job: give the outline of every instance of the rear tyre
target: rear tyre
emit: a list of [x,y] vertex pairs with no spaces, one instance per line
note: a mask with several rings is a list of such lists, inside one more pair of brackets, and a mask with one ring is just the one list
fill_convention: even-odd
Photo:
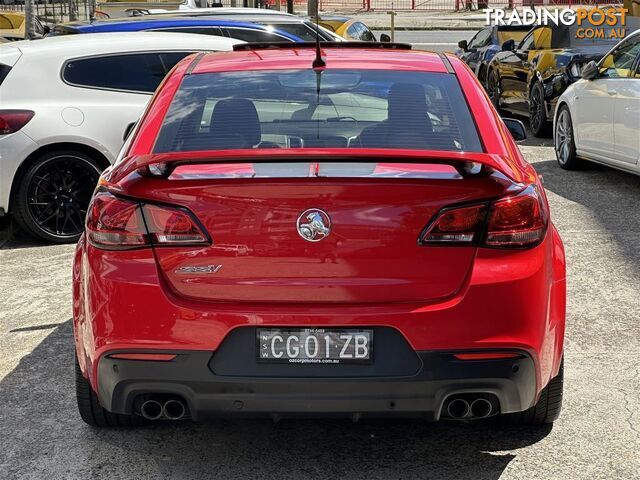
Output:
[[555,124],[554,139],[554,144],[557,160],[560,167],[567,170],[571,170],[579,168],[582,164],[578,158],[577,159],[571,115],[569,109],[566,105],[562,105],[559,110]]
[[76,357],[75,362],[75,376],[76,394],[78,409],[81,417],[84,422],[93,427],[101,428],[118,427],[129,427],[140,426],[146,424],[144,418],[138,415],[130,415],[116,414],[109,412],[99,405],[97,396],[91,387],[90,383],[84,378]]
[[551,424],[559,417],[562,405],[563,393],[563,372],[564,360],[562,360],[559,372],[542,391],[537,404],[525,411],[505,416],[510,423],[526,426],[539,426],[547,424]]
[[531,89],[529,99],[529,119],[532,132],[535,137],[547,137],[550,124],[546,119],[545,98],[543,85],[538,81],[536,81]]
[[102,169],[98,162],[82,152],[71,150],[58,150],[43,154],[31,165],[19,180],[18,187],[11,199],[12,212],[18,224],[31,235],[39,239],[55,243],[72,243],[77,241],[84,229],[84,222],[87,208]]

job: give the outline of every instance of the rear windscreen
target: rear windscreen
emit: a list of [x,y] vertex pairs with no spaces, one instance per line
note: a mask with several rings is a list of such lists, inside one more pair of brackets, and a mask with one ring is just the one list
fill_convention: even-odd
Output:
[[185,77],[169,108],[155,145],[154,153],[206,150],[261,148],[383,148],[481,152],[482,148],[473,119],[455,76],[445,73],[366,70],[331,70],[315,71],[310,69],[248,72],[227,72],[190,75]]

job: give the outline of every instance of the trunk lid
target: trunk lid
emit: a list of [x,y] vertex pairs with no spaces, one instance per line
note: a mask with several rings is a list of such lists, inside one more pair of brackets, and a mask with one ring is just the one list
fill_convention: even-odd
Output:
[[[181,205],[191,210],[214,240],[212,245],[204,247],[168,247],[155,249],[158,265],[170,288],[180,296],[198,300],[224,302],[285,302],[306,303],[329,302],[355,303],[428,301],[454,296],[463,286],[471,270],[475,254],[474,246],[424,246],[417,243],[421,232],[443,207],[502,196],[512,183],[499,173],[465,178],[449,165],[365,165],[323,164],[200,165],[177,168],[169,179],[143,179],[129,190],[135,195],[138,188],[151,200]],[[313,208],[320,211],[321,226],[329,230],[324,238],[310,242],[300,230],[314,221]]]

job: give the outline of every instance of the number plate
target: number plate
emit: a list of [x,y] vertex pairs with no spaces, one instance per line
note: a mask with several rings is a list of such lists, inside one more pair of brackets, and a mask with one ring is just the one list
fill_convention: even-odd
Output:
[[263,363],[333,364],[368,364],[372,362],[373,356],[373,329],[324,329],[320,328],[300,329],[277,329],[257,328],[257,361]]

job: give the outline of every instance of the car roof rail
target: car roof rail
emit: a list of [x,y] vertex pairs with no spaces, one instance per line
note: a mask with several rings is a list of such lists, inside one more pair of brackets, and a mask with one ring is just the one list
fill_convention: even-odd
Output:
[[[321,41],[320,46],[324,48],[365,49],[380,49],[403,50],[412,50],[412,45],[405,43],[377,42],[348,41],[346,42],[337,42]],[[311,48],[316,48],[316,42],[259,42],[255,43],[249,43],[237,44],[233,46],[233,51],[242,51],[265,50],[273,49],[284,50]]]

